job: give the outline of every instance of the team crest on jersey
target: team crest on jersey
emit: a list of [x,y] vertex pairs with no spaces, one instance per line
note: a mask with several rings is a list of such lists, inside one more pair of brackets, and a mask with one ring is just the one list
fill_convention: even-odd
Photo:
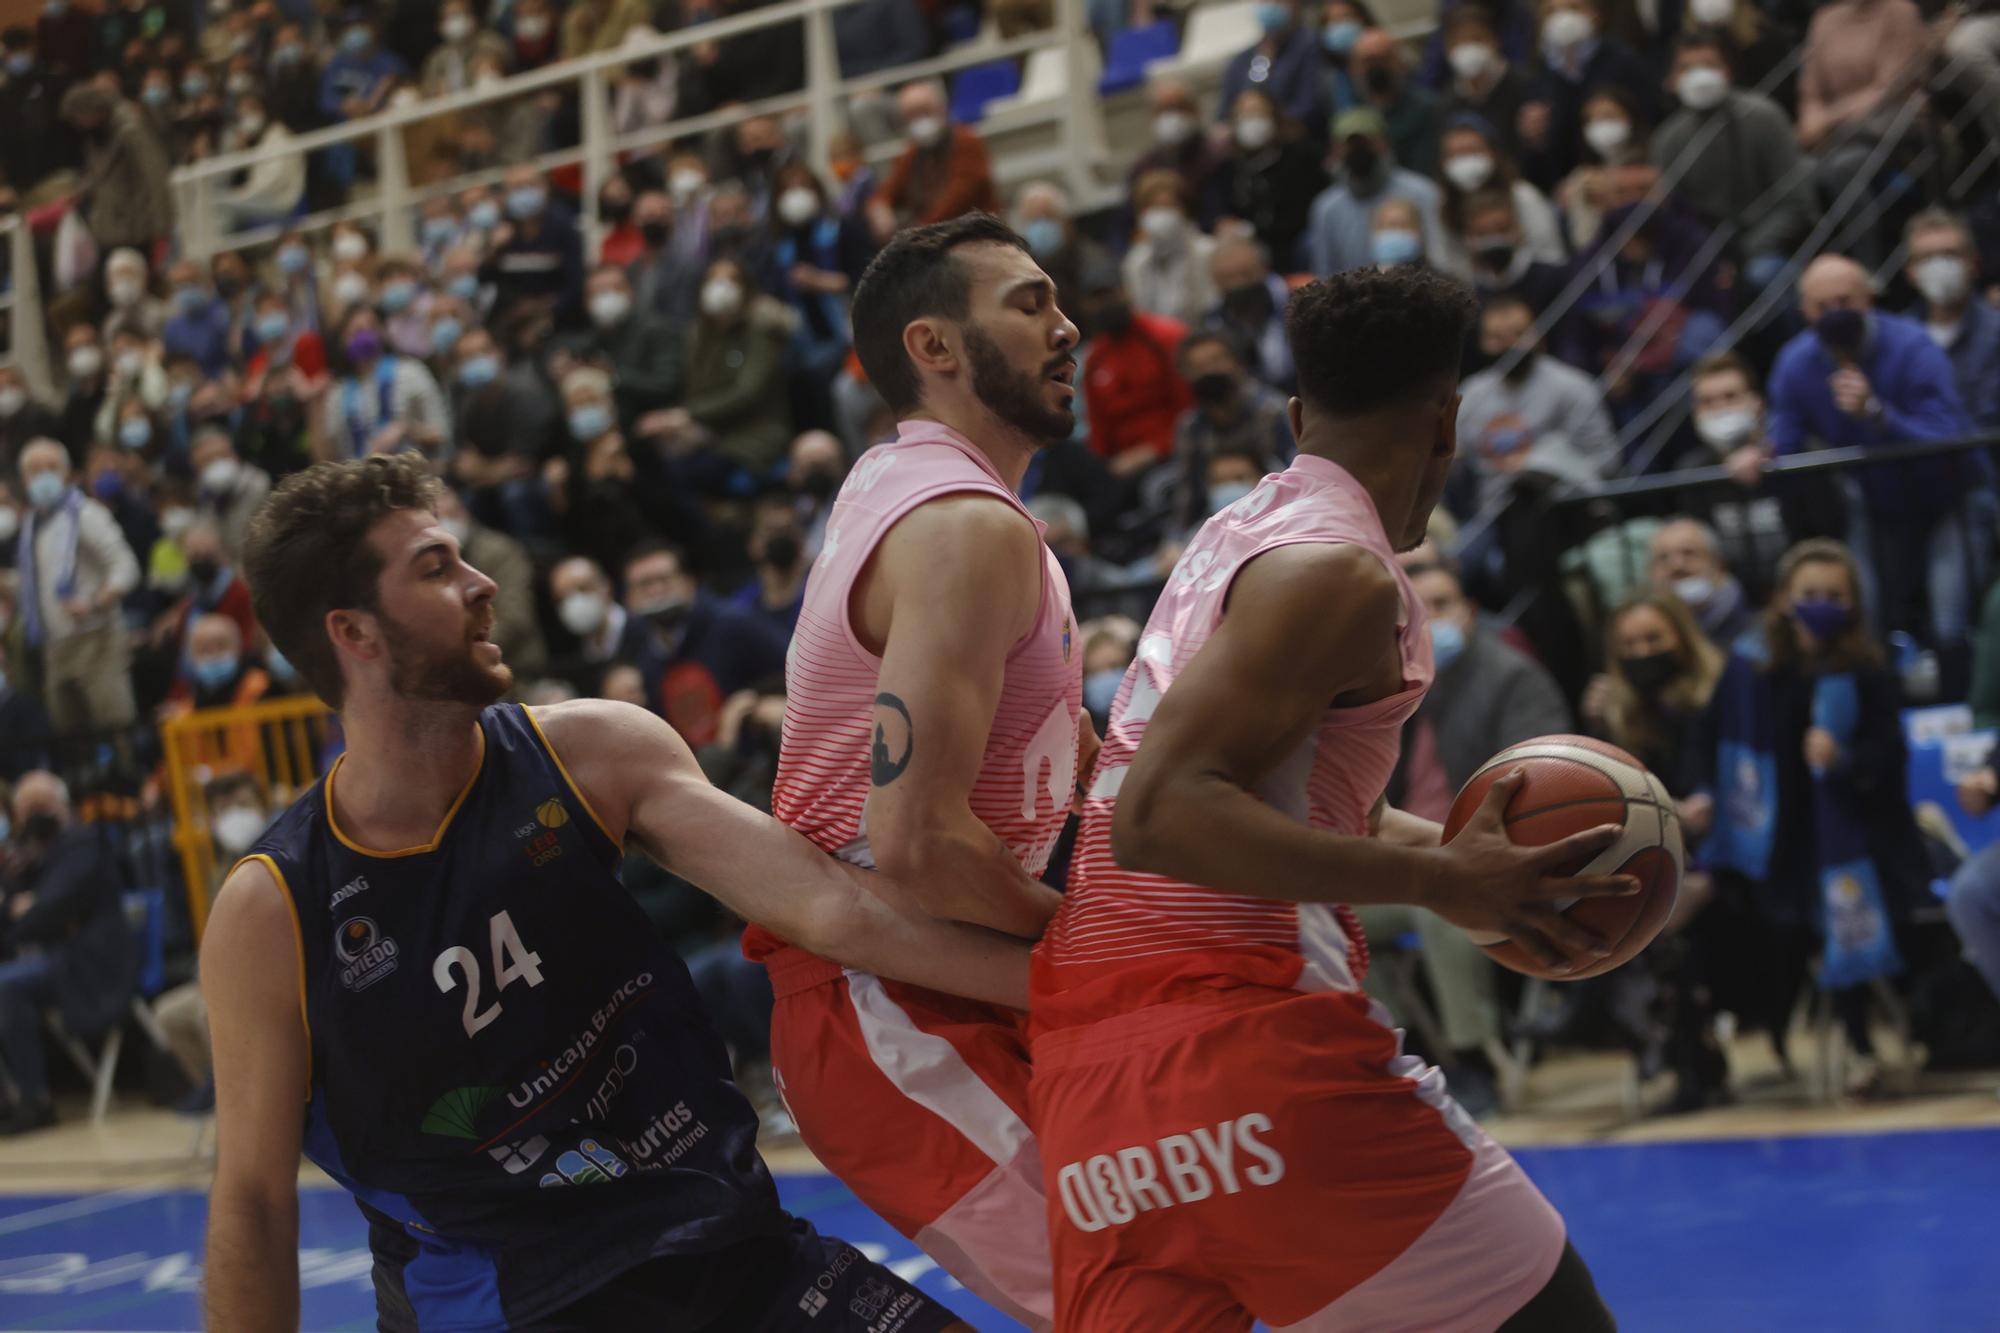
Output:
[[570,823],[570,816],[565,805],[559,797],[551,796],[535,807],[533,820],[514,829],[514,836],[525,844],[523,851],[534,866],[541,867],[560,857],[562,850],[557,831]]
[[364,916],[352,918],[336,927],[334,946],[336,954],[342,965],[339,975],[342,985],[359,993],[395,972],[398,960],[398,947],[393,939],[382,935],[372,919]]

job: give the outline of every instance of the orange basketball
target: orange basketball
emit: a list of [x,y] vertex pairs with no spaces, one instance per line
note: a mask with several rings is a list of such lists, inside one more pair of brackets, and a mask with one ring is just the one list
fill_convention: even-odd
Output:
[[1612,945],[1610,957],[1579,971],[1559,974],[1547,970],[1506,936],[1473,936],[1491,957],[1517,972],[1557,980],[1577,980],[1605,973],[1629,960],[1653,940],[1672,911],[1684,867],[1683,837],[1673,802],[1659,780],[1626,751],[1590,737],[1553,734],[1520,743],[1497,754],[1471,777],[1455,798],[1443,831],[1447,842],[1472,818],[1494,781],[1518,767],[1526,777],[1505,808],[1503,819],[1513,843],[1539,847],[1604,824],[1622,824],[1624,836],[1584,865],[1562,868],[1565,874],[1629,874],[1642,885],[1638,894],[1577,900],[1564,909]]

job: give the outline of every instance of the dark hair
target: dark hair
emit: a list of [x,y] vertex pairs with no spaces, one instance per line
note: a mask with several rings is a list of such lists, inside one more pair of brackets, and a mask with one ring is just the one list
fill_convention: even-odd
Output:
[[327,365],[337,379],[358,374],[357,367],[346,351],[346,344],[353,322],[364,315],[375,318],[377,329],[382,331],[386,341],[386,332],[380,315],[373,302],[363,301],[347,307],[342,313],[332,332],[333,336],[324,342],[324,354]]
[[1753,393],[1761,393],[1762,388],[1748,363],[1733,352],[1725,351],[1704,356],[1693,365],[1688,374],[1689,386],[1704,378],[1723,373],[1734,373],[1741,376],[1746,387]]
[[1186,335],[1180,343],[1176,351],[1176,368],[1184,371],[1190,354],[1198,347],[1213,344],[1219,345],[1241,366],[1248,366],[1249,358],[1242,339],[1227,329],[1199,329]]
[[1438,380],[1456,377],[1462,351],[1478,307],[1468,286],[1428,270],[1409,268],[1385,270],[1366,268],[1346,271],[1309,284],[1293,293],[1286,311],[1286,330],[1298,371],[1300,396],[1317,409],[1338,415],[1355,415],[1416,401],[1434,392]]
[[1727,33],[1719,28],[1685,28],[1674,44],[1672,64],[1683,53],[1690,51],[1713,51],[1721,57],[1725,67],[1733,76],[1735,65],[1735,53],[1733,44]]
[[1444,16],[1441,29],[1447,39],[1454,31],[1476,26],[1482,29],[1490,35],[1498,36],[1498,26],[1492,11],[1480,4],[1467,3],[1458,5],[1448,10]]
[[956,218],[899,232],[868,266],[855,289],[851,310],[855,350],[873,388],[899,417],[918,408],[923,390],[903,345],[903,332],[912,321],[929,316],[964,321],[970,309],[971,285],[967,273],[952,254],[959,247],[976,244],[1008,245],[1028,254],[1028,244],[1002,220],[987,212],[971,212]]
[[337,656],[324,627],[326,614],[337,609],[376,610],[383,557],[366,539],[379,520],[403,510],[434,510],[436,481],[419,455],[406,453],[338,463],[324,462],[288,477],[258,510],[251,522],[243,550],[242,567],[251,592],[254,615],[276,647],[327,705],[340,708],[345,690]]
[[638,562],[664,554],[673,557],[683,575],[688,574],[688,559],[682,549],[670,543],[656,539],[646,539],[635,544],[619,561],[620,584],[625,583],[629,577],[629,571]]
[[1860,570],[1849,546],[1829,538],[1808,538],[1787,549],[1778,564],[1772,597],[1763,614],[1761,624],[1766,651],[1765,671],[1792,669],[1807,659],[1786,600],[1792,581],[1803,566],[1815,563],[1833,564],[1843,569],[1852,594],[1851,618],[1845,630],[1823,646],[1817,667],[1834,671],[1883,667],[1886,656],[1869,627]]

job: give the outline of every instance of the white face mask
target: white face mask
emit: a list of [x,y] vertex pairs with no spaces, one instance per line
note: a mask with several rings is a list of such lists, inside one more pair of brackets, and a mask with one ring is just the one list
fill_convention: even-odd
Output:
[[1675,597],[1691,609],[1705,606],[1717,589],[1714,580],[1704,576],[1694,575],[1674,580],[1671,586]]
[[522,15],[516,19],[515,28],[517,35],[524,40],[531,42],[537,42],[547,35],[549,28],[549,20],[546,16],[536,15]]
[[472,34],[473,24],[471,16],[460,13],[446,15],[441,24],[441,33],[448,42],[462,42]]
[[22,388],[12,385],[0,387],[0,417],[12,418],[26,405],[27,394]]
[[811,190],[798,185],[784,190],[777,202],[777,210],[781,219],[790,226],[802,226],[820,213],[819,197]]
[[1156,244],[1165,244],[1183,236],[1185,220],[1179,210],[1169,207],[1153,207],[1144,211],[1139,219],[1141,230],[1148,239]]
[[224,494],[232,488],[240,476],[241,464],[236,458],[226,457],[215,459],[202,470],[199,479],[203,488],[212,494]]
[[192,527],[196,518],[195,510],[183,507],[176,507],[164,511],[161,515],[160,522],[163,534],[171,539],[177,539]]
[[232,856],[239,855],[253,845],[262,833],[268,822],[261,812],[245,807],[234,807],[216,816],[212,826],[213,837],[218,849]]
[[342,232],[333,239],[331,253],[338,261],[355,262],[365,257],[369,251],[366,240],[356,232]]
[[710,279],[702,288],[700,300],[703,313],[713,318],[727,318],[738,312],[742,307],[743,293],[741,285],[733,280],[725,278]]
[[706,176],[701,171],[691,168],[681,168],[673,171],[669,178],[669,190],[675,202],[683,204],[701,191],[706,184]]
[[1630,137],[1630,124],[1622,120],[1599,119],[1586,123],[1583,133],[1584,139],[1599,156],[1606,157],[1626,145]]
[[1566,51],[1595,36],[1595,24],[1589,17],[1579,11],[1565,10],[1550,15],[1543,24],[1542,35],[1546,45],[1560,51]]
[[1476,42],[1466,42],[1450,48],[1447,54],[1448,61],[1457,77],[1464,80],[1476,79],[1488,72],[1494,61],[1494,53],[1490,47]]
[[1729,451],[1744,443],[1756,428],[1758,414],[1753,407],[1736,407],[1696,415],[1695,422],[1697,433],[1710,447],[1719,451]]
[[589,312],[594,322],[601,328],[617,324],[629,313],[631,302],[627,293],[615,290],[606,290],[593,295],[589,301]]
[[246,115],[239,121],[239,129],[243,138],[247,140],[254,140],[260,135],[266,123],[263,117]]
[[0,541],[12,541],[18,533],[19,527],[19,516],[18,511],[10,507],[0,507]]
[[920,146],[926,148],[933,147],[943,139],[945,123],[941,117],[933,116],[922,116],[911,121],[907,128],[911,139]]
[[1689,0],[1689,13],[1697,26],[1716,26],[1726,23],[1734,14],[1734,0]]
[[70,352],[67,359],[67,366],[71,376],[80,379],[93,377],[102,369],[103,359],[101,350],[94,346],[85,345],[77,347]]
[[360,272],[350,271],[340,275],[333,284],[332,293],[337,304],[344,307],[360,304],[367,298],[369,289],[367,280]]
[[1269,118],[1262,116],[1251,116],[1236,122],[1234,126],[1234,136],[1238,145],[1246,151],[1254,152],[1269,144],[1275,135],[1275,122]]
[[141,353],[129,350],[118,353],[114,360],[114,372],[120,379],[131,379],[138,376],[142,367]]
[[1718,105],[1726,98],[1729,88],[1727,76],[1711,66],[1697,66],[1687,70],[1680,78],[1675,87],[1676,93],[1682,103],[1692,110],[1705,111]]
[[1446,158],[1442,167],[1445,176],[1458,190],[1468,192],[1480,188],[1494,175],[1494,159],[1486,153],[1462,153]]
[[1153,132],[1156,143],[1166,146],[1178,146],[1186,141],[1197,129],[1194,117],[1182,111],[1165,111],[1154,117]]
[[138,302],[143,294],[143,283],[131,280],[120,280],[108,283],[108,294],[113,304],[122,308],[130,307]]
[[1955,256],[1941,254],[1924,259],[1912,266],[1911,279],[1913,284],[1929,303],[1936,305],[1954,305],[1966,298],[1970,285],[1970,272],[1965,261]]
[[608,602],[602,594],[590,591],[577,591],[566,596],[559,605],[559,617],[567,630],[575,636],[586,637],[595,633],[604,625],[608,612]]

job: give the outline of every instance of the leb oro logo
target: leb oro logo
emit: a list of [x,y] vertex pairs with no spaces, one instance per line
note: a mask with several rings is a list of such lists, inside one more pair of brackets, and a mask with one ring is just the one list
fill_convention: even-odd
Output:
[[353,991],[362,991],[394,972],[398,961],[398,947],[393,939],[383,936],[372,919],[364,916],[353,918],[337,926],[334,942],[335,952],[342,964],[339,975],[342,985]]

